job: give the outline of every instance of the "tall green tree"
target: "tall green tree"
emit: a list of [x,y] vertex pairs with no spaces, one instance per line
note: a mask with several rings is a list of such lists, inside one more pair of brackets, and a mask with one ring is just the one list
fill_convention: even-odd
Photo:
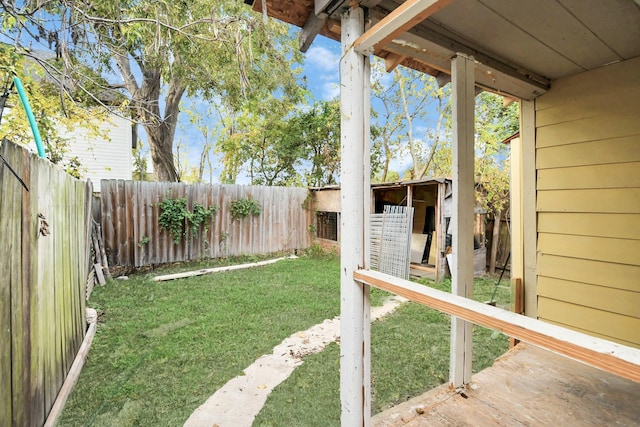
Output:
[[303,168],[304,172],[305,184],[309,186],[318,187],[337,184],[340,172],[340,106],[338,100],[316,102],[309,111],[300,111],[290,122],[290,131],[302,141],[307,161]]
[[309,108],[274,98],[262,101],[260,109],[248,109],[236,118],[227,136],[218,140],[217,150],[223,157],[223,180],[232,183],[243,169],[248,174],[252,184],[269,185],[294,185],[323,186],[337,183],[340,165],[340,117],[338,101],[318,101]]
[[409,179],[420,179],[430,172],[438,171],[440,165],[434,164],[434,160],[445,160],[438,156],[450,135],[447,123],[450,118],[450,86],[439,87],[434,77],[400,66],[388,74],[384,70],[384,61],[374,61],[372,76],[372,95],[382,107],[377,115],[378,122],[377,143],[383,154],[381,177],[382,182],[386,181],[391,160],[408,154],[412,165],[409,171]]
[[501,142],[519,130],[519,110],[518,103],[514,102],[507,106],[504,105],[504,98],[495,94],[487,92],[483,92],[476,96],[475,105],[476,154],[475,167],[477,198],[486,210],[493,213],[502,211],[508,201],[510,177],[508,161],[509,157],[508,146]]
[[227,136],[218,140],[217,151],[223,155],[223,170],[221,178],[222,182],[235,182],[240,172],[244,171],[248,174],[252,184],[259,185],[301,185],[301,177],[297,169],[304,154],[303,141],[295,134],[290,131],[290,119],[297,105],[279,97],[272,97],[260,100],[259,105],[250,105],[237,115],[227,116],[227,121],[233,116],[234,121],[226,124]]
[[294,43],[285,26],[272,20],[265,20],[241,2],[234,0],[201,0],[179,1],[157,0],[107,0],[88,2],[65,0],[11,2],[2,0],[3,9],[0,16],[5,34],[28,56],[32,45],[46,47],[56,53],[58,64],[42,60],[41,64],[61,82],[69,82],[81,89],[86,97],[101,100],[115,97],[114,92],[125,96],[130,117],[145,127],[154,168],[159,180],[174,181],[178,178],[174,161],[173,148],[180,103],[185,95],[221,100],[230,111],[235,111],[248,102],[263,98],[276,91],[283,97],[295,94],[297,86],[296,77],[289,64],[301,60]]

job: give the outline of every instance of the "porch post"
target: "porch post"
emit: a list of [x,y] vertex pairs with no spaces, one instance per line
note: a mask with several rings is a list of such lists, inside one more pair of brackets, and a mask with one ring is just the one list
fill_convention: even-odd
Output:
[[341,245],[341,325],[340,372],[341,426],[370,426],[370,403],[369,324],[369,287],[353,280],[353,270],[367,267],[368,219],[370,208],[370,175],[368,126],[369,120],[369,59],[353,49],[353,43],[364,31],[364,11],[357,6],[346,11],[341,18],[342,59],[340,63],[341,149],[341,224],[342,228]]
[[523,279],[524,287],[524,315],[537,319],[537,219],[536,200],[537,196],[536,187],[536,152],[535,119],[535,102],[522,100],[521,105],[521,111],[520,136],[523,162],[522,167],[523,192],[522,207],[523,229],[524,275]]
[[[453,200],[454,204],[453,217],[454,222],[453,245],[452,293],[469,298],[473,295],[474,246],[473,242],[474,234],[474,101],[475,94],[474,81],[474,59],[462,54],[458,54],[452,61],[452,104],[453,126]],[[451,321],[450,382],[454,387],[458,387],[470,381],[472,370],[472,324],[452,315]]]

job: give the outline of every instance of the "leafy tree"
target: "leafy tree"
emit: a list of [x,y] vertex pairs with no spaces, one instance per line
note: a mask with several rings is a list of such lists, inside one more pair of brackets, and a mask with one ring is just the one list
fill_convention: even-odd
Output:
[[[374,61],[372,76],[372,87],[373,97],[377,99],[382,106],[379,121],[378,144],[383,153],[381,180],[386,182],[390,162],[393,158],[408,153],[412,162],[412,167],[409,171],[409,179],[419,179],[429,172],[440,172],[438,165],[434,165],[434,160],[444,161],[438,155],[448,136],[447,120],[450,119],[450,86],[440,88],[434,77],[400,66],[391,73],[391,79],[385,74],[383,61]],[[418,124],[430,124],[423,135],[417,135]],[[435,116],[435,124],[431,123]]]
[[340,171],[340,106],[338,100],[317,102],[309,111],[302,111],[290,120],[290,132],[295,135],[303,142],[303,147],[310,165],[305,172],[305,185],[319,187],[336,184]]
[[507,137],[517,132],[519,128],[519,109],[517,103],[513,103],[508,106],[504,106],[502,97],[488,92],[483,92],[476,96],[475,115],[476,145],[476,155],[475,168],[477,195],[478,201],[491,213],[502,211],[508,199],[510,178],[509,174],[508,153],[508,147],[502,143]]
[[90,136],[98,136],[107,137],[100,130],[100,124],[108,119],[104,111],[89,108],[90,104],[80,104],[73,102],[68,92],[59,88],[45,76],[42,69],[36,66],[35,62],[18,53],[12,46],[0,45],[0,78],[7,96],[5,107],[2,112],[2,126],[0,126],[0,139],[6,138],[20,144],[30,145],[34,144],[32,132],[26,114],[15,89],[11,90],[14,75],[20,78],[27,93],[28,99],[33,111],[48,159],[53,163],[59,164],[71,175],[80,178],[84,170],[77,157],[68,157],[69,147],[71,142],[62,136],[63,131],[69,132],[79,127],[87,130]]
[[128,108],[128,115],[144,126],[148,138],[154,169],[160,181],[174,181],[178,178],[173,155],[174,139],[181,101],[184,95],[221,100],[229,111],[236,111],[243,105],[263,98],[276,91],[284,98],[296,92],[297,82],[289,64],[300,60],[298,50],[293,48],[295,42],[284,24],[262,18],[240,2],[233,0],[197,0],[187,1],[145,0],[107,0],[92,2],[80,2],[72,0],[52,0],[45,2],[20,1],[3,3],[2,20],[5,33],[27,54],[31,43],[45,44],[56,53],[57,61],[40,61],[43,66],[60,81],[71,81],[85,97],[100,100],[107,98],[118,100],[117,94],[126,96],[126,100],[120,103]]
[[274,185],[296,185],[323,186],[337,183],[340,165],[340,122],[339,101],[318,101],[310,108],[301,108],[296,104],[288,103],[274,98],[263,102],[260,115],[253,111],[246,111],[236,120],[228,137],[219,140],[217,150],[222,153],[224,166],[223,177],[232,181],[242,168],[246,168],[253,184]]
[[250,105],[234,116],[229,115],[226,119],[227,136],[218,140],[217,151],[223,155],[223,171],[221,177],[222,182],[234,182],[242,169],[246,168],[252,184],[259,185],[288,185],[301,184],[300,175],[296,168],[300,163],[304,150],[303,144],[297,135],[290,133],[290,117],[297,105],[289,99],[272,97],[261,100],[260,105]]

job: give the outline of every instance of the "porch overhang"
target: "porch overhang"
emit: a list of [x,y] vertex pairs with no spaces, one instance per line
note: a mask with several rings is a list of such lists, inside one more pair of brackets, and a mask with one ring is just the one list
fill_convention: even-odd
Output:
[[530,100],[546,92],[554,79],[565,77],[612,63],[640,56],[640,47],[637,42],[640,38],[640,6],[635,2],[626,0],[598,1],[546,0],[542,2],[517,2],[502,0],[367,0],[363,1],[331,0],[300,0],[246,0],[256,11],[262,11],[262,3],[266,4],[268,15],[301,28],[301,47],[306,50],[318,34],[336,40],[340,39],[340,16],[351,3],[365,8],[369,28],[356,43],[356,48],[362,52],[374,54],[386,60],[389,68],[400,64],[435,76],[451,74],[451,60],[458,52],[473,57],[476,62],[475,82],[479,87],[511,97]]

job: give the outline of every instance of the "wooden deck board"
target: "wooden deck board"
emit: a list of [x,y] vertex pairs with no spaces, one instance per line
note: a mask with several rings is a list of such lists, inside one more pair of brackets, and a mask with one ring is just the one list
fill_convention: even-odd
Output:
[[637,426],[640,410],[637,400],[640,395],[640,383],[635,383],[532,346],[520,344],[495,362],[493,366],[473,376],[472,387],[464,391],[466,398],[444,386],[435,389],[375,416],[371,424],[376,427],[465,426],[541,426],[552,425],[591,426],[613,425],[624,426]]

